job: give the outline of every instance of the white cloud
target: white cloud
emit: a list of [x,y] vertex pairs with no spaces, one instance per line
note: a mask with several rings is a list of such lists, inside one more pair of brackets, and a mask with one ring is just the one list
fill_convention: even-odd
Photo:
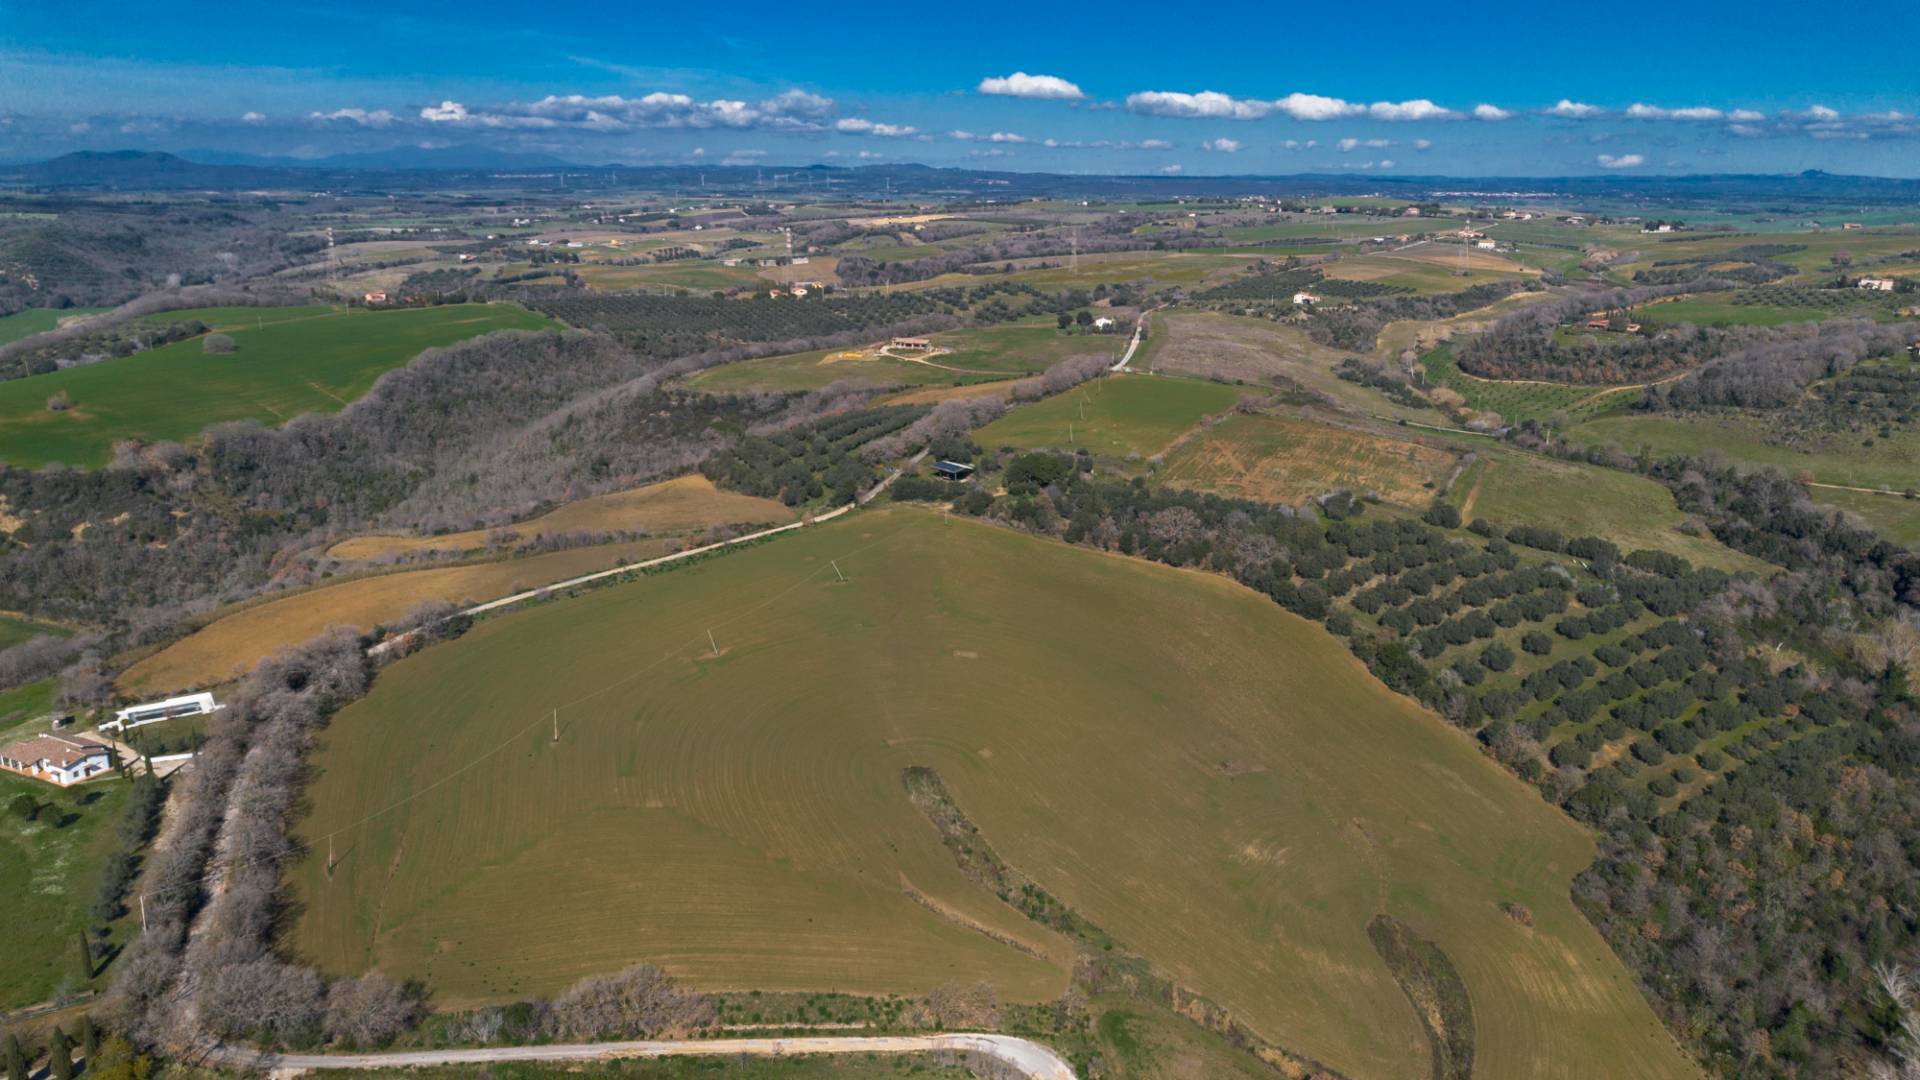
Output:
[[1671,109],[1636,102],[1626,110],[1625,115],[1632,119],[1661,120],[1722,120],[1723,112],[1716,108],[1702,106]]
[[1295,92],[1273,101],[1237,98],[1215,91],[1194,93],[1163,91],[1145,91],[1128,95],[1125,107],[1138,114],[1187,118],[1253,120],[1278,112],[1296,120],[1315,122],[1363,116],[1382,121],[1439,120],[1459,119],[1461,114],[1442,107],[1427,99],[1415,99],[1399,102],[1377,102],[1367,105],[1327,96]]
[[1389,147],[1395,144],[1390,140],[1377,138],[1364,140],[1350,137],[1339,140],[1336,145],[1341,152],[1345,153],[1361,147],[1377,149]]
[[1337,98],[1294,92],[1276,101],[1273,105],[1296,120],[1319,121],[1350,117],[1366,111],[1362,106]]
[[1829,121],[1840,119],[1840,112],[1820,104],[1816,104],[1809,107],[1806,111],[1806,115],[1814,120]]
[[1488,103],[1482,103],[1475,106],[1472,112],[1473,117],[1480,120],[1493,121],[1501,121],[1511,118],[1514,114],[1513,112]]
[[1393,168],[1396,163],[1391,159],[1383,159],[1378,162],[1379,167],[1384,169]]
[[1765,115],[1759,111],[1744,109],[1735,109],[1728,114],[1728,119],[1736,123],[1756,123],[1765,119]]
[[263,122],[267,119],[265,114],[255,111],[248,111],[241,116],[242,122],[250,124],[257,124]]
[[1445,120],[1458,119],[1460,114],[1440,106],[1428,99],[1414,99],[1401,102],[1376,102],[1367,108],[1368,115],[1373,119],[1387,121]]
[[1606,154],[1600,154],[1595,161],[1602,167],[1608,169],[1622,169],[1638,167],[1645,163],[1644,155],[1637,154],[1626,154],[1617,156]]
[[1163,174],[1172,175],[1181,173],[1183,170],[1183,166],[1178,164],[1172,164],[1162,167],[1159,171]]
[[1175,144],[1165,140],[1153,139],[1138,141],[1087,140],[1061,140],[1053,138],[1047,138],[1040,144],[1048,148],[1081,149],[1144,150],[1171,150]]
[[321,121],[348,121],[362,126],[375,127],[385,127],[392,123],[394,118],[392,113],[386,110],[368,110],[360,108],[343,108],[328,112],[311,112],[310,119]]
[[766,128],[788,130],[823,130],[835,104],[831,99],[794,88],[756,103],[725,99],[698,101],[685,94],[656,92],[637,97],[614,96],[551,95],[533,102],[513,102],[497,106],[469,107],[453,100],[421,109],[420,119],[429,123],[516,130],[566,130],[613,133],[650,129]]
[[911,136],[917,134],[917,127],[876,122],[865,118],[850,117],[838,120],[834,125],[836,130],[844,133],[869,135],[877,137],[894,138]]
[[968,151],[968,158],[997,158],[1011,156],[1014,152],[1000,146],[981,149],[976,149]]
[[1588,104],[1575,102],[1563,97],[1556,105],[1544,111],[1549,115],[1569,118],[1582,119],[1594,117],[1604,112],[1601,108]]
[[1427,139],[1416,139],[1413,144],[1414,148],[1418,151],[1425,151],[1430,149],[1433,145],[1432,141]]
[[977,92],[983,94],[1045,100],[1081,100],[1086,96],[1078,85],[1059,77],[1047,75],[1035,75],[1017,71],[1007,76],[985,78],[977,85]]
[[86,121],[78,121],[69,125],[67,130],[70,134],[79,135],[86,134],[92,131],[92,125]]
[[1157,139],[1147,139],[1131,145],[1126,143],[1120,144],[1121,148],[1136,148],[1146,150],[1164,150],[1173,148],[1173,144],[1169,141]]
[[1008,132],[976,133],[964,130],[954,130],[949,133],[949,137],[958,141],[979,141],[1012,144],[1024,144],[1031,141],[1027,137],[1014,133]]
[[1265,101],[1232,98],[1228,95],[1213,91],[1194,93],[1159,91],[1146,91],[1127,95],[1126,108],[1138,114],[1172,117],[1247,120],[1259,119],[1273,111],[1274,105]]
[[1735,135],[1746,138],[1762,137],[1765,133],[1764,129],[1753,124],[1741,123],[1730,124],[1728,130]]
[[1228,138],[1216,138],[1202,143],[1201,147],[1205,150],[1226,153],[1234,153],[1242,149],[1244,144],[1236,140]]

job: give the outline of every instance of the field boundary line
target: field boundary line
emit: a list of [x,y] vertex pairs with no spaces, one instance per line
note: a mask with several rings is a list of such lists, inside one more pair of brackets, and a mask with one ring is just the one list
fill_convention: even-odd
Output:
[[647,1059],[670,1057],[728,1057],[737,1055],[775,1057],[865,1053],[922,1053],[944,1051],[981,1054],[1011,1067],[1030,1080],[1077,1080],[1071,1066],[1056,1050],[1028,1039],[992,1033],[953,1033],[911,1036],[808,1036],[785,1038],[741,1038],[694,1040],[651,1040],[352,1054],[284,1054],[226,1045],[216,1046],[205,1055],[208,1062],[276,1074],[321,1069],[385,1069],[440,1065],[476,1065],[500,1062]]

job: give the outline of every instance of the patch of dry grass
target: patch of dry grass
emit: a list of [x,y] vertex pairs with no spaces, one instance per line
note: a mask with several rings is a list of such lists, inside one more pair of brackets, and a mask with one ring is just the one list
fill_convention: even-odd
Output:
[[638,531],[665,534],[697,531],[720,525],[780,524],[794,519],[794,510],[776,501],[717,489],[704,475],[692,474],[636,488],[569,502],[548,513],[501,529],[481,529],[431,536],[374,535],[350,538],[330,547],[329,556],[345,561],[361,561],[419,552],[463,553],[486,547],[489,536],[501,531],[515,533],[522,543],[543,537],[582,532],[594,534]]

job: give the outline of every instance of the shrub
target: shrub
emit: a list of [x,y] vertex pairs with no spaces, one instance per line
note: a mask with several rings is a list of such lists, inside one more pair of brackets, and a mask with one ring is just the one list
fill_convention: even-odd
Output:
[[1523,634],[1520,642],[1522,650],[1532,655],[1541,656],[1549,654],[1553,647],[1552,639],[1547,635],[1536,630],[1531,630]]
[[203,339],[203,352],[209,354],[229,354],[237,351],[237,345],[231,336],[223,334],[210,334]]

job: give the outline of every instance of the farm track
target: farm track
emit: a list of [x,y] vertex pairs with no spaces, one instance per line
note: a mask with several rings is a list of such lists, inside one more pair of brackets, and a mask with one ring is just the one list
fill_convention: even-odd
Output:
[[319,1069],[402,1069],[440,1065],[475,1066],[506,1062],[602,1061],[678,1057],[775,1057],[867,1053],[909,1054],[945,1051],[982,1054],[1033,1080],[1075,1080],[1071,1066],[1050,1047],[1025,1039],[989,1033],[955,1033],[923,1036],[828,1036],[785,1038],[744,1038],[701,1040],[655,1040],[356,1054],[279,1054],[232,1046],[215,1047],[204,1056],[208,1063],[285,1077]]
[[[858,497],[855,502],[806,519],[656,558],[579,576],[495,599],[456,612],[446,618],[470,617],[495,611],[560,591],[687,559],[833,520],[873,500],[910,467],[927,457],[928,449],[922,449],[905,463],[896,467],[872,488]],[[395,638],[375,644],[367,653],[371,656],[381,655],[403,638]]]

